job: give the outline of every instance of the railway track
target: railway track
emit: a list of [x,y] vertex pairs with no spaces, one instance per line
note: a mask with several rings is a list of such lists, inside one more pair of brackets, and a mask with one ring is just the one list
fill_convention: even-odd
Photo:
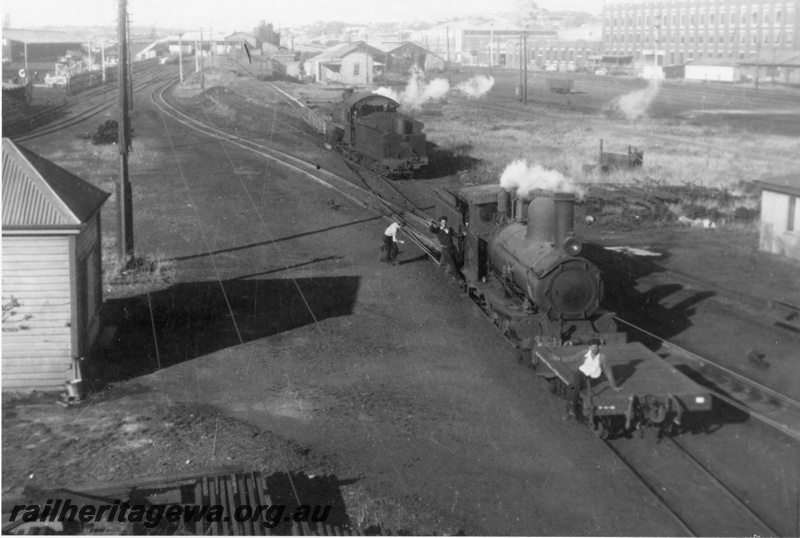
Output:
[[[117,105],[116,87],[109,87],[92,94],[86,96],[92,98],[109,96],[98,103],[90,102],[88,106],[66,118],[38,128],[14,138],[18,143],[30,140],[65,129],[91,118],[112,107]],[[160,66],[150,72],[145,72],[146,76],[139,76],[134,87],[134,92],[140,91],[169,78],[173,78],[175,74],[170,66]],[[67,109],[71,107],[61,105],[58,109]]]
[[[290,154],[269,146],[255,142],[214,127],[188,116],[166,101],[163,96],[164,91],[176,82],[171,82],[154,89],[150,97],[153,104],[174,120],[192,129],[255,153],[260,156],[269,159],[297,172],[334,191],[363,208],[380,215],[387,221],[412,220],[418,223],[425,220],[414,213],[422,211],[409,212],[396,204],[386,199],[364,181],[364,186],[358,186],[346,178]],[[437,260],[435,243],[424,234],[412,232],[406,235],[430,258]]]
[[[717,399],[762,422],[795,440],[800,441],[800,402],[714,362],[700,356],[655,335],[617,316],[618,321],[630,327],[641,334],[660,342],[662,350],[669,353],[670,362],[683,361],[692,364],[693,368],[699,375],[695,380],[708,388]],[[720,390],[724,387],[725,391]]]
[[612,441],[602,441],[605,445],[643,485],[652,496],[690,536],[781,536],[778,532],[743,500],[674,438],[668,437],[656,446],[649,446],[644,449],[639,444],[627,439]]
[[[676,439],[667,439],[657,445],[657,450],[643,449],[640,443],[625,439],[613,441],[606,445],[644,485],[658,503],[671,513],[688,535],[779,535],[772,524],[750,507],[749,503],[709,470]],[[361,179],[362,185],[355,185],[346,178],[318,168],[313,164],[281,151],[231,134],[191,118],[170,105],[162,96],[169,84],[152,91],[151,99],[167,115],[191,128],[278,162],[335,191],[360,206],[380,214],[389,221],[403,215],[420,215],[416,212],[383,199],[369,183],[370,179],[353,165],[350,170]],[[718,391],[714,391],[718,398],[733,405],[772,428],[798,441],[797,431],[789,422],[759,411],[756,406],[743,403]],[[719,375],[729,375],[732,383],[748,382],[746,393],[759,393],[761,401],[778,402],[780,407],[790,414],[800,410],[800,404],[765,387],[759,385],[722,368],[715,368]],[[662,346],[677,355],[694,360],[701,376],[716,365],[664,341]],[[434,246],[422,243],[421,248],[430,248],[427,253],[435,259]],[[406,196],[404,204],[415,205]],[[419,216],[418,225],[425,219]]]

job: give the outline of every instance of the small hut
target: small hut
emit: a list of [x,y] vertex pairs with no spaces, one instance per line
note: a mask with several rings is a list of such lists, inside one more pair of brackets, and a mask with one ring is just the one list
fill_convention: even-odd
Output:
[[99,331],[99,314],[102,301],[101,236],[100,209],[109,195],[43,157],[4,138],[2,144],[2,297],[3,304],[2,337],[2,390],[63,390],[66,382],[80,379],[79,361],[90,353]]
[[800,260],[800,172],[783,176],[767,178],[755,182],[762,189],[761,200],[760,250]]

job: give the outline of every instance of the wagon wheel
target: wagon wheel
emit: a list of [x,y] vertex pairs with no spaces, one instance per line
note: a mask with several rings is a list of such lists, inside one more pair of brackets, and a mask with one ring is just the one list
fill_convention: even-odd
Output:
[[592,428],[593,433],[602,440],[606,440],[609,436],[609,430],[605,425],[602,420],[598,419]]

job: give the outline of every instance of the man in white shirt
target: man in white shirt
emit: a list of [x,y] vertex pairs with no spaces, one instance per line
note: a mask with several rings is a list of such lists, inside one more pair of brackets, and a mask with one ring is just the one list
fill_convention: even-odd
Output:
[[604,372],[611,388],[615,391],[623,390],[616,383],[612,370],[604,354],[600,352],[600,340],[592,339],[588,342],[589,346],[588,351],[579,353],[572,357],[561,359],[563,364],[581,361],[580,366],[575,370],[572,383],[567,388],[567,412],[566,419],[574,417],[581,391],[586,387],[591,387],[591,380],[600,378]]
[[384,249],[386,256],[386,263],[393,265],[397,265],[396,258],[398,251],[398,243],[402,244],[405,242],[398,239],[397,234],[400,229],[404,228],[405,224],[404,222],[394,222],[385,230],[383,238],[384,244]]

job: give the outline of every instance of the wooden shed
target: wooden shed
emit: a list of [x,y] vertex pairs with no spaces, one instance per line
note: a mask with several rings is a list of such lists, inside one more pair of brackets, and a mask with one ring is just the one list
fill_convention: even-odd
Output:
[[760,250],[800,260],[800,172],[789,175],[763,179],[755,183],[762,189],[761,200]]
[[2,337],[2,390],[62,390],[67,381],[80,379],[79,360],[90,352],[100,329],[99,313],[102,301],[101,232],[100,209],[109,195],[50,161],[4,138],[2,144],[2,297],[3,304]]

